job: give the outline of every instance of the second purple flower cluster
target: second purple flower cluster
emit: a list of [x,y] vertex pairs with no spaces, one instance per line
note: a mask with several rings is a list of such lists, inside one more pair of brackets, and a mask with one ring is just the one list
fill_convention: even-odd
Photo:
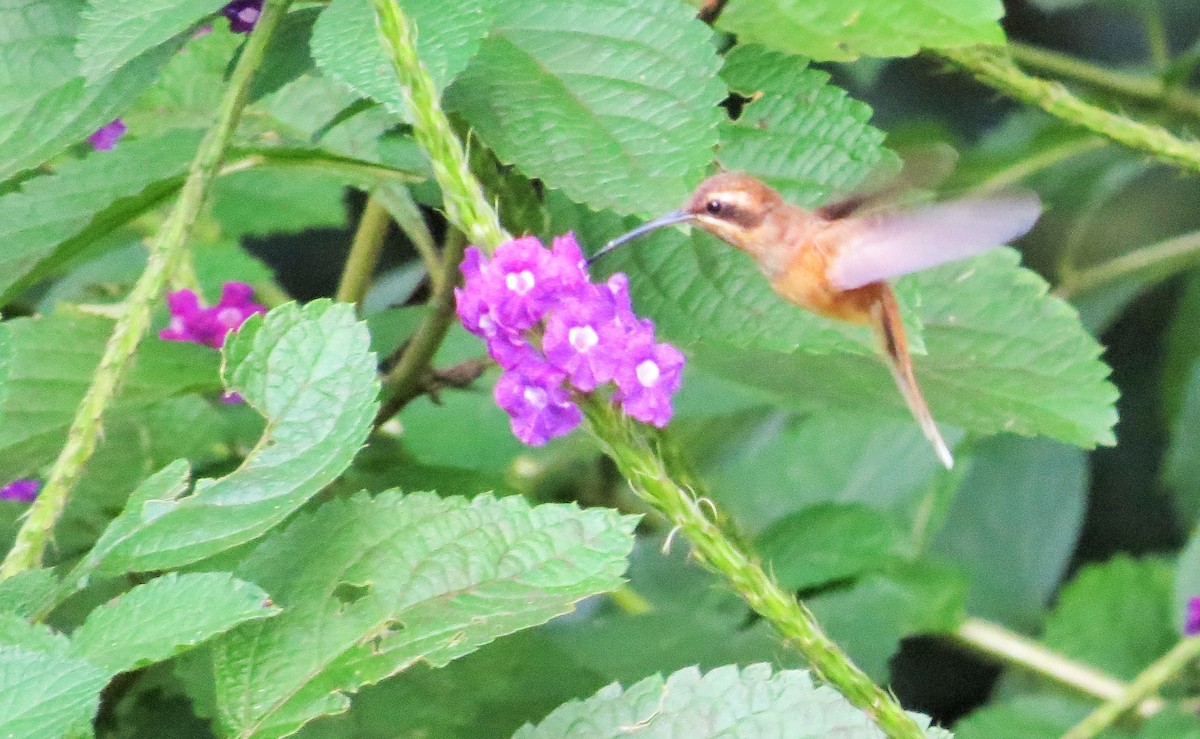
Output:
[[522,442],[536,446],[572,430],[582,421],[581,413],[571,397],[571,389],[589,392],[610,381],[616,385],[614,396],[629,416],[662,428],[672,415],[671,398],[679,386],[684,356],[670,344],[656,342],[652,321],[638,318],[631,309],[627,277],[618,273],[599,286],[590,282],[580,249],[572,233],[555,239],[549,251],[533,236],[501,244],[489,261],[476,247],[469,248],[463,261],[464,287],[456,290],[458,313],[467,329],[485,340],[490,354],[504,370],[494,389],[496,403],[511,416],[513,432]]

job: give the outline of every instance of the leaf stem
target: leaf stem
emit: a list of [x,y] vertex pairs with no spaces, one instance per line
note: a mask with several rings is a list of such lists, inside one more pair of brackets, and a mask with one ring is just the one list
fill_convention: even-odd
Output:
[[1112,94],[1140,104],[1153,105],[1165,110],[1195,118],[1200,118],[1200,97],[1186,90],[1167,88],[1159,78],[1108,69],[1069,55],[1011,40],[1008,46],[1014,60],[1027,67],[1074,81],[1103,92]]
[[1160,126],[1142,123],[1083,101],[1060,84],[1028,75],[1019,69],[1003,47],[975,47],[959,49],[943,49],[937,53],[968,72],[978,80],[1016,99],[1035,106],[1071,124],[1087,128],[1119,144],[1150,153],[1165,162],[1200,173],[1200,144],[1182,140]]
[[923,732],[892,696],[875,684],[822,630],[811,612],[764,570],[761,564],[730,538],[716,522],[718,516],[709,500],[702,501],[677,483],[642,428],[619,413],[609,402],[591,396],[579,399],[589,427],[604,452],[612,458],[635,492],[667,517],[693,545],[695,557],[725,577],[755,611],[770,622],[783,637],[799,649],[817,675],[834,686],[853,704],[867,712],[889,737],[924,737]]
[[83,468],[97,446],[103,416],[129,366],[132,355],[149,326],[152,306],[160,297],[167,279],[172,273],[220,167],[226,149],[246,103],[252,76],[261,62],[268,41],[291,0],[268,0],[231,74],[229,84],[218,109],[218,118],[199,146],[174,208],[151,245],[148,263],[125,302],[125,310],[112,332],[92,381],[75,414],[64,445],[0,569],[0,580],[41,564],[45,548]]
[[422,214],[407,187],[397,183],[390,183],[376,190],[375,195],[407,237],[424,263],[432,288],[436,292],[442,289],[440,282],[444,273],[437,247]]
[[[953,641],[978,653],[1007,665],[1012,665],[1046,678],[1100,700],[1111,701],[1125,694],[1131,686],[1108,674],[1056,652],[1029,638],[982,619],[969,617],[950,635]],[[1147,692],[1137,701],[1139,714],[1149,716],[1162,710],[1165,705],[1161,699],[1149,697]]]
[[[388,211],[373,194],[368,196],[355,233],[336,293],[336,301],[360,304],[370,285],[372,276],[380,258],[390,222]],[[361,305],[356,308],[361,314]]]
[[1183,270],[1200,265],[1200,230],[1176,237],[1148,246],[1084,269],[1068,271],[1059,287],[1055,290],[1056,294],[1066,299],[1072,299],[1122,279],[1139,278],[1148,282],[1156,282]]
[[1086,717],[1064,735],[1062,739],[1090,739],[1118,720],[1121,716],[1137,707],[1140,714],[1147,698],[1155,693],[1161,686],[1200,656],[1200,636],[1192,636],[1181,640],[1161,658],[1142,671],[1120,695],[1111,698]]
[[442,254],[444,272],[435,283],[438,287],[431,296],[427,305],[429,312],[407,342],[398,361],[382,380],[384,399],[375,420],[376,425],[384,423],[426,390],[426,380],[432,360],[455,319],[455,300],[453,290],[456,283],[457,271],[465,250],[465,237],[456,229],[450,229]]

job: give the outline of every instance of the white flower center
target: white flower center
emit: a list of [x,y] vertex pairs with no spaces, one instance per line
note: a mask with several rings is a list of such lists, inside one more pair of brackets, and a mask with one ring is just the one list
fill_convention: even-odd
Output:
[[245,23],[253,23],[257,21],[261,13],[258,9],[252,8],[244,8],[237,13],[239,19]]
[[523,394],[524,399],[532,406],[538,409],[545,408],[548,398],[546,391],[544,389],[536,387],[526,387]]
[[528,270],[519,271],[506,274],[505,282],[508,289],[521,295],[528,293],[535,286],[535,278],[532,272]]
[[577,351],[582,353],[588,351],[598,343],[598,336],[595,330],[589,325],[571,327],[568,333],[568,341]]
[[660,377],[660,369],[656,363],[651,360],[645,360],[636,367],[635,373],[640,383],[645,387],[651,387],[655,385]]

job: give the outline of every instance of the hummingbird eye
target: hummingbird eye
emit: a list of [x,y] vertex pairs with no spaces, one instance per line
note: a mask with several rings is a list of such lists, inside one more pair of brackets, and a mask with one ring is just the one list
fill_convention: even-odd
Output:
[[714,199],[707,202],[706,207],[707,213],[714,216],[720,214],[723,209],[723,203],[719,200]]

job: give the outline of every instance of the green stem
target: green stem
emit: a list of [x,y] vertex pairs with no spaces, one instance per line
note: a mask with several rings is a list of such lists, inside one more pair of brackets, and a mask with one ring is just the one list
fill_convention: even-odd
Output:
[[1083,84],[1096,90],[1114,95],[1136,103],[1155,106],[1176,113],[1195,118],[1200,118],[1200,97],[1185,90],[1165,88],[1161,80],[1157,78],[1104,68],[1069,55],[1017,42],[1011,40],[1007,47],[1010,51],[1013,59],[1024,66]]
[[1183,270],[1200,265],[1200,230],[1163,241],[1081,270],[1069,270],[1055,293],[1062,297],[1072,299],[1114,282],[1127,279],[1139,279],[1149,282],[1156,282]]
[[0,569],[0,580],[41,564],[45,548],[83,468],[96,447],[103,416],[125,374],[136,347],[149,327],[152,305],[160,298],[166,281],[172,273],[221,164],[226,149],[248,98],[250,82],[273,32],[291,0],[268,0],[230,77],[230,83],[221,102],[217,120],[200,144],[176,204],[151,246],[148,264],[127,298],[125,311],[114,327],[92,381],[75,414],[64,445]]
[[448,234],[442,254],[443,274],[433,282],[437,286],[427,304],[429,312],[405,345],[398,362],[384,377],[382,383],[384,400],[375,420],[376,425],[383,423],[400,411],[406,404],[426,391],[425,379],[431,362],[455,319],[455,300],[453,289],[456,283],[457,271],[465,250],[465,239],[460,231],[453,229]]
[[1047,149],[1037,151],[1027,156],[1014,160],[977,183],[967,188],[974,196],[994,193],[1013,187],[1026,178],[1080,154],[1100,148],[1107,143],[1103,138],[1092,136],[1088,136],[1076,140],[1068,141]]
[[391,183],[380,188],[375,195],[410,241],[424,263],[434,291],[442,289],[439,283],[443,274],[442,263],[436,245],[423,216],[408,188],[397,183]]
[[1151,61],[1160,76],[1165,75],[1169,69],[1171,62],[1169,44],[1161,7],[1157,0],[1151,0],[1141,9],[1141,13]]
[[673,479],[662,458],[639,425],[623,416],[608,402],[589,396],[580,399],[589,427],[605,453],[612,458],[635,492],[667,517],[693,545],[696,558],[724,576],[753,609],[775,627],[781,635],[801,651],[816,674],[837,688],[850,702],[867,712],[889,737],[924,737],[923,732],[892,696],[871,681],[822,630],[811,612],[763,569],[762,565],[729,538],[696,498]]
[[[1002,664],[1014,666],[1100,700],[1111,701],[1125,694],[1130,686],[1106,673],[1068,658],[1024,636],[979,618],[968,618],[949,636],[953,641],[979,654],[993,659]],[[1161,699],[1148,697],[1149,692],[1138,701],[1138,712],[1145,717],[1162,710],[1165,705]]]
[[370,285],[372,276],[379,261],[390,221],[388,211],[374,195],[369,195],[367,200],[352,242],[336,294],[336,300],[342,302],[360,304]]
[[1192,636],[1180,641],[1166,654],[1141,672],[1121,694],[1104,703],[1064,735],[1062,739],[1090,739],[1111,725],[1123,715],[1143,703],[1144,699],[1154,694],[1159,688],[1200,656],[1200,636]]
[[[436,180],[442,187],[447,218],[468,237],[469,242],[489,250],[509,239],[478,183],[471,173],[465,152],[440,106],[438,92],[418,57],[412,32],[396,0],[373,0],[377,19],[383,39],[407,102],[414,117],[413,128],[414,138],[429,155]],[[449,263],[450,259],[444,256],[444,262]]]
[[1016,66],[1003,47],[975,47],[971,48],[940,50],[940,55],[967,71],[980,81],[1017,99],[1035,106],[1071,124],[1081,126],[1125,146],[1150,153],[1161,160],[1189,170],[1200,172],[1200,145],[1180,139],[1162,127],[1141,123],[1085,102],[1068,91],[1063,85],[1027,75]]

